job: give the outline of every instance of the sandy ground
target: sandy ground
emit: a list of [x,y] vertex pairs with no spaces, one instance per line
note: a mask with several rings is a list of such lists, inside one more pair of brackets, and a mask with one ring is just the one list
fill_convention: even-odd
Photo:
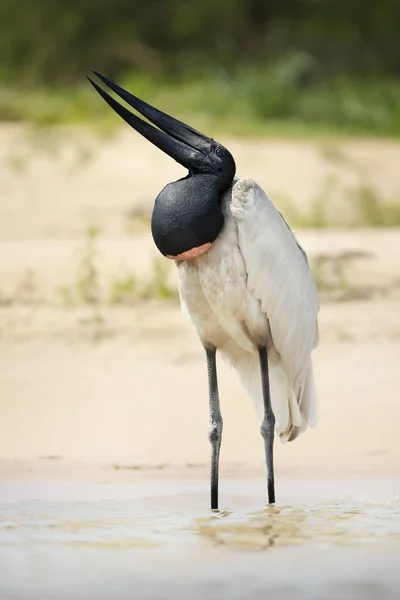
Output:
[[[79,237],[91,226],[100,227],[104,234],[121,237],[126,231],[128,218],[136,209],[149,210],[159,192],[165,184],[184,175],[184,169],[127,128],[120,129],[110,138],[102,139],[90,132],[67,132],[2,126],[0,132],[0,239],[45,239]],[[349,194],[363,186],[371,187],[382,201],[398,203],[400,196],[400,177],[398,171],[400,156],[399,143],[388,141],[320,141],[314,142],[282,140],[256,140],[220,139],[232,152],[236,160],[238,177],[254,177],[278,205],[288,203],[301,212],[321,198],[331,205],[333,216],[350,211]]]
[[[158,478],[170,476],[207,479],[208,466],[206,370],[203,352],[190,324],[183,319],[175,302],[137,302],[130,306],[64,306],[59,291],[75,283],[85,249],[84,233],[88,226],[98,226],[102,232],[96,248],[96,266],[104,295],[116,279],[132,272],[139,277],[150,276],[155,251],[146,225],[127,232],[126,217],[135,209],[148,208],[161,187],[181,173],[180,168],[126,130],[103,143],[87,133],[63,138],[6,127],[0,129],[1,172],[0,213],[0,479],[66,478],[130,481],[140,475]],[[400,230],[330,231],[299,231],[299,238],[310,256],[328,259],[320,317],[321,343],[314,356],[320,407],[320,425],[292,444],[276,447],[277,473],[400,474],[399,416],[400,352]],[[358,181],[362,172],[387,200],[400,197],[400,145],[387,142],[349,142],[333,148],[310,142],[225,140],[237,159],[239,173],[253,176],[273,194],[289,196],[302,206],[319,193],[324,182],[334,171],[343,189]],[[222,477],[263,477],[263,447],[252,405],[240,388],[234,373],[220,364],[220,392],[225,426],[221,461]],[[337,161],[337,155],[351,158]]]
[[[220,513],[209,512],[208,396],[204,353],[189,322],[183,319],[175,299],[143,301],[123,295],[123,304],[111,305],[110,298],[131,280],[156,290],[161,277],[153,263],[157,256],[148,228],[148,212],[161,187],[181,174],[180,168],[125,129],[105,141],[87,132],[48,132],[1,126],[0,132],[0,600],[76,600],[173,599],[215,600],[308,599],[395,600],[399,589],[400,400],[400,229],[297,231],[300,240],[308,253],[321,291],[320,345],[313,355],[320,406],[320,424],[291,444],[275,444],[277,506],[265,507],[266,497],[263,446],[255,413],[234,375],[223,362],[219,366],[220,393],[224,424],[220,477]],[[286,200],[299,212],[326,198],[334,215],[351,214],[350,190],[369,185],[379,199],[395,203],[400,197],[400,144],[385,142],[316,142],[224,140],[236,157],[239,173],[256,178],[278,203]],[[174,287],[173,264],[163,260],[161,274]],[[90,249],[86,232],[89,227],[100,230]],[[81,303],[89,288],[95,304]]]

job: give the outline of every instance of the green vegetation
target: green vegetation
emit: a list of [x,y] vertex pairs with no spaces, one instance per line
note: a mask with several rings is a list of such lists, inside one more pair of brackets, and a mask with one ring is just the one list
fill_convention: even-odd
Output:
[[322,301],[339,302],[356,300],[369,298],[373,296],[379,288],[379,284],[375,286],[363,286],[358,283],[355,283],[349,273],[350,268],[355,260],[361,260],[369,257],[368,252],[352,251],[343,251],[336,255],[324,254],[317,254],[313,256],[310,262],[311,269]]
[[148,300],[152,299],[163,300],[176,299],[178,295],[176,286],[173,287],[169,282],[169,274],[164,260],[160,259],[153,262],[151,273],[149,278],[144,280],[131,274],[121,278],[117,278],[112,282],[109,296],[109,300],[112,305],[123,304],[131,304],[141,300]]
[[292,228],[302,228],[317,229],[337,227],[346,228],[369,228],[400,227],[400,201],[388,202],[381,198],[373,186],[363,183],[342,193],[341,203],[347,210],[337,210],[338,199],[334,195],[336,191],[337,181],[334,177],[328,177],[319,193],[309,204],[307,209],[300,210],[297,203],[286,197],[274,198],[285,219]]
[[400,202],[390,204],[382,202],[375,190],[370,186],[362,186],[354,192],[354,199],[355,205],[358,210],[359,219],[349,223],[350,227],[358,226],[359,227],[400,227]]
[[87,233],[87,240],[85,250],[81,262],[79,270],[80,271],[77,279],[76,288],[78,296],[84,303],[92,305],[98,305],[100,301],[100,288],[99,275],[97,266],[96,253],[97,250],[96,243],[99,233],[98,229],[94,227],[90,227]]
[[195,3],[178,0],[115,0],[109,3],[102,0],[71,0],[67,3],[44,0],[34,4],[29,0],[3,0],[0,4],[0,28],[2,76],[7,79],[35,85],[39,83],[76,83],[89,68],[98,67],[113,77],[129,71],[181,78],[184,74],[219,70],[231,72],[236,65],[259,65],[272,64],[286,54],[295,54],[302,67],[300,85],[346,73],[366,77],[377,75],[398,75],[400,52],[398,41],[398,0],[382,0],[366,9],[364,0],[353,0],[349,3],[326,0],[279,1],[275,0],[205,0]]
[[[80,309],[79,322],[84,325],[94,341],[99,341],[109,334],[106,317],[107,310],[130,306],[147,301],[169,302],[176,303],[178,299],[177,287],[171,276],[172,266],[170,262],[162,259],[154,261],[148,275],[145,278],[130,272],[122,276],[118,273],[108,274],[106,283],[99,257],[98,247],[99,233],[96,228],[90,228],[82,245],[82,252],[75,277],[70,283],[55,290],[59,302],[67,309]],[[381,294],[389,291],[388,286],[363,286],[350,276],[353,261],[370,258],[368,251],[343,251],[335,254],[317,254],[310,256],[310,264],[322,301],[342,302],[371,297],[378,289]],[[53,305],[55,298],[42,289],[34,271],[25,271],[14,288],[5,293],[0,289],[0,308],[12,305],[30,306],[35,308],[47,304]],[[396,280],[393,285],[397,289],[399,284]]]
[[66,306],[87,305],[93,310],[93,320],[98,321],[101,317],[100,312],[101,306],[112,305],[129,305],[142,300],[176,300],[178,296],[176,286],[170,283],[170,271],[166,262],[161,259],[153,261],[150,275],[146,278],[142,278],[132,273],[126,274],[122,277],[118,274],[106,285],[101,283],[101,265],[99,265],[98,248],[99,231],[93,227],[88,230],[77,272],[75,281],[70,285],[62,286],[58,291],[58,295]]
[[[210,132],[257,136],[266,135],[281,135],[310,136],[336,134],[395,137],[400,137],[400,82],[393,80],[364,82],[360,80],[341,78],[302,89],[298,87],[294,75],[292,81],[287,79],[284,65],[268,70],[258,70],[244,71],[233,76],[214,76],[183,81],[178,85],[168,80],[156,80],[149,77],[130,75],[119,80],[122,85],[166,111],[187,121],[197,128]],[[87,123],[106,130],[121,126],[121,122],[88,84],[84,83],[70,88],[36,88],[22,93],[14,88],[0,89],[0,121],[27,121],[41,125],[72,124]]]
[[96,68],[151,102],[207,131],[246,135],[286,134],[309,135],[332,133],[390,136],[400,136],[400,45],[398,41],[398,0],[383,0],[366,8],[363,1],[342,2],[306,0],[289,2],[255,0],[204,0],[198,4],[181,0],[116,0],[109,2],[91,0],[60,3],[49,0],[33,3],[29,0],[1,0],[0,9],[0,121],[28,121],[40,124],[90,123],[107,127],[120,125],[119,121],[84,80],[91,68]]
[[352,288],[346,272],[346,268],[352,257],[349,257],[344,253],[338,256],[318,255],[312,258],[310,265],[317,288],[322,299],[330,301],[334,300],[337,301],[352,300],[357,299],[363,296],[357,288]]

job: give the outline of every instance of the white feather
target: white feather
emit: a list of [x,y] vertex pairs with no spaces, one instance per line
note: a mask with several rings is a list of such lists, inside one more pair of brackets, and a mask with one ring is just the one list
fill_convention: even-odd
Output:
[[312,371],[311,352],[318,342],[317,316],[319,308],[318,295],[306,256],[285,221],[261,188],[253,180],[246,179],[235,182],[231,190],[225,193],[222,200],[225,222],[223,230],[208,252],[194,260],[178,262],[178,281],[182,308],[188,312],[196,327],[203,344],[213,344],[236,370],[243,385],[254,400],[259,417],[263,418],[263,403],[258,352],[259,345],[267,345],[270,382],[271,401],[276,421],[275,429],[282,441],[292,440],[309,425],[314,426],[317,421],[317,401]]

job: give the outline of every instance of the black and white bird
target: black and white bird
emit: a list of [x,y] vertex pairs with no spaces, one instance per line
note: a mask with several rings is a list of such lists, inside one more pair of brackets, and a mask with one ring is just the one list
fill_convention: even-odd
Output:
[[209,439],[211,443],[211,509],[218,509],[218,482],[219,456],[223,426],[218,393],[216,358],[217,349],[235,369],[243,385],[254,401],[261,420],[261,432],[265,445],[269,503],[275,503],[273,452],[274,431],[282,442],[292,441],[309,426],[315,426],[317,421],[317,400],[314,382],[311,353],[318,343],[318,293],[305,253],[280,213],[263,190],[252,179],[235,179],[236,165],[231,153],[219,143],[146,103],[98,73],[93,72],[103,83],[156,127],[132,113],[89,78],[95,89],[114,110],[139,133],[187,169],[188,176],[167,185],[156,198],[151,221],[152,235],[157,248],[164,256],[174,260],[178,271],[179,294],[182,308],[189,313],[206,353],[209,390]]

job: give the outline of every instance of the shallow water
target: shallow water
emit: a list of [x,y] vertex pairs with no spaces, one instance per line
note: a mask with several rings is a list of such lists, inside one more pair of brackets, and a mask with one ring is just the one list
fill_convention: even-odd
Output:
[[221,485],[220,495],[221,511],[207,511],[208,491],[206,486],[177,483],[123,485],[48,483],[1,485],[0,493],[0,599],[7,600],[35,598],[70,599],[181,598],[208,599],[265,598],[268,593],[279,599],[304,598],[379,599],[400,598],[400,501],[398,495],[399,480],[372,478],[341,481],[307,481],[300,479],[278,483],[279,503],[273,508],[265,507],[264,484],[233,483]]

